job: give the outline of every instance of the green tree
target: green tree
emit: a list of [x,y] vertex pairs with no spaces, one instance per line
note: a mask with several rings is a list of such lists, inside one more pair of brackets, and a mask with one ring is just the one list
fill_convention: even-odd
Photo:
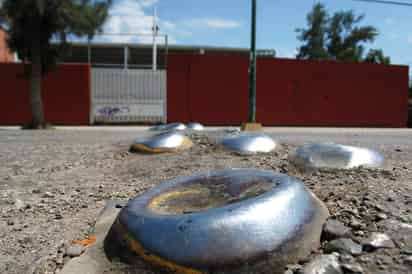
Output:
[[376,29],[372,26],[363,26],[361,27],[357,26],[363,19],[364,15],[355,15],[354,11],[350,10],[351,11],[343,11],[335,13],[331,18],[327,30],[327,50],[330,57],[332,60],[362,62],[363,58],[364,48],[362,43],[373,42],[375,38],[378,34]]
[[328,59],[328,55],[325,48],[325,44],[327,25],[329,20],[327,12],[325,8],[321,3],[316,3],[311,12],[307,16],[307,21],[308,29],[296,29],[296,31],[299,35],[298,34],[298,39],[303,42],[303,45],[299,48],[297,58],[300,59],[312,59],[319,60]]
[[364,43],[373,42],[378,34],[377,30],[372,26],[359,26],[359,23],[364,19],[364,15],[356,15],[353,10],[336,12],[331,17],[322,3],[316,3],[307,16],[308,29],[297,29],[298,35],[298,39],[304,43],[298,50],[297,59],[326,60],[350,61],[359,62],[364,61]]
[[384,55],[383,51],[380,49],[371,49],[368,53],[364,61],[368,63],[383,64],[387,65],[391,64],[391,60],[390,57]]
[[[27,71],[30,83],[30,104],[32,119],[30,123],[30,127],[35,128],[43,128],[45,124],[41,91],[41,81],[43,76],[49,71],[55,67],[59,57],[67,46],[67,37],[71,35],[93,37],[101,28],[108,16],[108,10],[112,2],[111,0],[3,0],[0,9],[0,17],[4,17],[6,21],[8,34],[8,46],[17,53],[20,59],[27,63],[28,69]],[[54,37],[62,41],[59,47],[52,46],[51,41]]]

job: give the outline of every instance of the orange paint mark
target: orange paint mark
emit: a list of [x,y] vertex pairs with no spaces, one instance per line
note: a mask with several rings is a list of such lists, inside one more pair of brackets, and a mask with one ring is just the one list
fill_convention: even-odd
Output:
[[72,244],[76,244],[84,246],[88,246],[95,243],[96,241],[96,237],[92,235],[91,235],[87,238],[89,239],[81,240],[72,240]]

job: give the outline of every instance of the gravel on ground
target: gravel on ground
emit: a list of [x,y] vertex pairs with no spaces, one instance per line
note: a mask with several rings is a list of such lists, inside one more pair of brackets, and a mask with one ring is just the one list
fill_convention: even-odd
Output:
[[[176,154],[142,155],[129,153],[128,149],[134,138],[148,133],[146,131],[58,130],[36,131],[0,130],[0,273],[57,273],[71,257],[67,253],[66,247],[71,240],[87,238],[99,213],[107,200],[127,200],[166,180],[200,171],[237,167],[257,168],[287,173],[300,179],[327,205],[333,221],[325,230],[321,248],[299,264],[289,266],[284,273],[310,273],[316,267],[332,263],[324,256],[334,256],[339,264],[332,266],[342,273],[412,273],[412,137],[412,132],[393,130],[384,135],[380,130],[373,131],[337,129],[333,131],[280,131],[272,130],[268,133],[282,145],[273,153],[250,156],[240,156],[222,149],[213,143],[223,135],[222,131],[210,131],[192,136],[196,145],[190,150]],[[336,170],[304,172],[293,167],[288,160],[288,155],[297,145],[311,141],[332,141],[350,145],[362,145],[381,151],[386,157],[385,167],[378,169],[358,169],[342,171]],[[105,273],[159,273],[145,264],[132,268],[115,262]]]

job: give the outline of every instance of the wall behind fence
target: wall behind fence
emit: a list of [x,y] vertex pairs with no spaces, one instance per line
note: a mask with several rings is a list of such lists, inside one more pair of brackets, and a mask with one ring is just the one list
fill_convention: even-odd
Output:
[[[363,126],[402,127],[407,126],[408,104],[408,67],[365,64],[302,61],[287,59],[260,58],[258,62],[257,73],[257,120],[267,126]],[[183,121],[196,121],[210,125],[238,125],[248,119],[248,59],[240,56],[174,55],[168,58],[168,122]]]
[[[60,125],[88,125],[90,118],[90,69],[89,65],[77,64],[65,64],[59,66],[57,70],[49,74],[44,78],[42,83],[43,89],[42,95],[46,121],[53,124]],[[0,125],[20,125],[26,123],[31,120],[29,104],[29,83],[24,76],[24,68],[22,64],[0,64],[0,107],[2,111],[2,115],[0,115]]]

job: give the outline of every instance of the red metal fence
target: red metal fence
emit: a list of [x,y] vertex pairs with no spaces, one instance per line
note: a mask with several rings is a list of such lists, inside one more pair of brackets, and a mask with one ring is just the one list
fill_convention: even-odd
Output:
[[[276,59],[262,58],[258,60],[257,75],[257,120],[267,126],[363,126],[402,127],[407,126],[408,106],[408,67],[365,64],[301,61],[289,59]],[[168,122],[183,121],[197,121],[209,125],[237,125],[247,120],[248,114],[248,59],[241,56],[181,55],[170,55],[168,61]]]
[[[43,90],[42,95],[46,120],[52,124],[61,125],[88,125],[90,118],[90,89],[91,85],[90,74],[90,66],[82,64],[67,64],[59,66],[57,70],[47,75],[43,80]],[[29,104],[29,84],[24,75],[24,68],[22,64],[0,64],[0,107],[1,111],[0,120],[0,125],[20,125],[29,122],[31,119]]]
[[[328,62],[317,62],[263,58],[258,60],[257,93],[257,120],[268,126],[363,126],[406,127],[408,117],[408,67]],[[182,55],[170,55],[168,61],[168,122],[180,121],[184,122],[198,121],[207,125],[239,125],[248,119],[248,59],[242,56]],[[77,125],[89,125],[91,102],[90,93],[91,79],[90,66],[82,64],[66,64],[59,66],[58,70],[47,75],[43,81],[43,95],[46,120],[52,124]],[[30,121],[28,81],[24,78],[23,64],[0,64],[0,108],[3,112],[0,116],[0,125],[15,125]]]

